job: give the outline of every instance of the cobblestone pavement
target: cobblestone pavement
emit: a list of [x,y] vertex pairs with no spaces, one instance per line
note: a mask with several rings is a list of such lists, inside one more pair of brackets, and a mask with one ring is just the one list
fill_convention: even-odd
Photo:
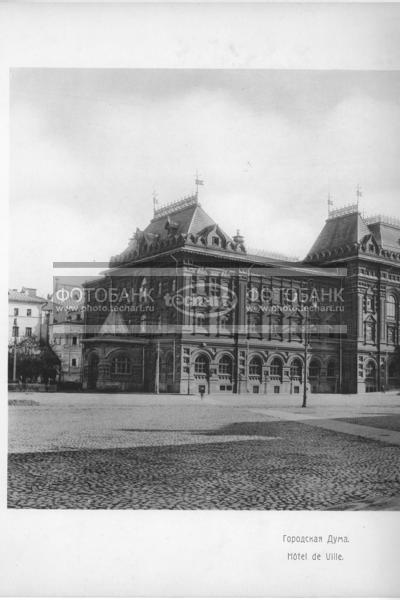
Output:
[[[389,423],[400,415],[400,396],[379,394],[361,398],[312,396],[312,405],[305,410],[298,407],[298,399],[263,399],[230,397],[210,398],[202,402],[196,397],[65,394],[14,394],[9,411],[9,467],[8,504],[10,508],[80,508],[189,509],[385,510],[400,510],[400,446],[387,439],[373,439],[374,431],[383,432]],[[368,419],[363,428],[361,419]]]
[[[125,508],[158,509],[264,509],[308,510],[327,509],[353,502],[364,502],[368,499],[400,495],[399,447],[327,431],[298,422],[238,423],[223,430],[226,435],[265,436],[270,439],[265,442],[261,440],[191,445],[105,450],[81,450],[73,452],[15,454],[9,455],[9,482],[8,507],[13,508]],[[221,429],[203,433],[210,438],[221,435]]]

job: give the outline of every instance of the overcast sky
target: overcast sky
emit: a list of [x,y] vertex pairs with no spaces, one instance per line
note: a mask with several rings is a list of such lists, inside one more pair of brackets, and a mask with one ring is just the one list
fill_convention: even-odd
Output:
[[35,286],[44,294],[52,290],[53,261],[105,260],[124,249],[136,227],[144,228],[152,217],[152,193],[155,188],[161,204],[173,201],[194,191],[194,175],[197,168],[205,183],[200,199],[203,207],[229,235],[239,228],[249,246],[305,257],[327,216],[327,197],[330,192],[337,207],[355,202],[357,183],[363,190],[362,208],[367,214],[382,213],[399,216],[400,171],[400,76],[398,72],[201,70],[138,70],[18,69],[11,72],[11,204],[10,287]]

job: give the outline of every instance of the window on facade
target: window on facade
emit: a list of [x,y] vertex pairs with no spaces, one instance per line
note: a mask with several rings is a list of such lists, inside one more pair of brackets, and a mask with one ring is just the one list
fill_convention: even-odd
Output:
[[77,338],[78,337],[74,336],[72,338],[72,345],[77,345]]
[[123,355],[119,355],[112,360],[112,373],[116,375],[123,374],[128,374],[130,369],[130,361],[128,357]]
[[299,341],[301,341],[302,337],[302,322],[298,319],[291,319],[291,336],[292,340]]
[[71,366],[75,367],[77,366],[77,362],[75,358],[74,357],[71,361]]
[[12,333],[13,337],[18,337],[19,335],[19,327],[17,326],[13,326]]
[[365,374],[366,378],[373,379],[375,379],[376,375],[376,367],[374,362],[370,361],[366,364],[365,369]]
[[196,288],[197,293],[201,294],[205,294],[206,290],[205,289],[205,280],[203,279],[197,279],[197,283]]
[[18,316],[19,314],[19,310],[18,308],[14,308],[14,316]]
[[387,318],[394,319],[396,318],[396,299],[394,295],[390,294],[387,299],[386,306],[386,310]]
[[366,341],[374,342],[375,340],[375,323],[371,322],[367,322],[365,325],[365,337]]
[[206,323],[206,318],[204,313],[197,313],[196,316],[196,325],[199,327],[204,327]]
[[373,298],[369,296],[367,296],[366,299],[366,311],[369,312],[373,312],[374,308],[373,302]]
[[195,374],[202,375],[207,375],[208,373],[209,363],[208,359],[205,355],[201,354],[195,360],[194,367],[195,365]]
[[218,294],[218,288],[217,279],[213,277],[214,278],[210,278],[210,294],[213,296],[217,296]]
[[232,358],[227,355],[225,355],[220,359],[218,367],[219,374],[232,376],[233,367]]
[[222,315],[220,319],[220,324],[222,329],[227,329],[229,325],[229,317],[226,315]]
[[25,336],[27,337],[31,337],[32,335],[32,328],[30,327],[26,327],[25,330]]
[[27,316],[31,316],[32,314],[32,310],[31,309],[27,309]]
[[262,373],[262,364],[260,358],[256,357],[254,357],[250,360],[249,365],[249,375],[259,377],[261,377]]
[[316,378],[320,376],[321,365],[320,365],[319,361],[315,360],[311,360],[309,368],[309,376],[312,377]]
[[387,332],[388,333],[387,338],[389,344],[396,344],[396,328],[393,326],[389,326]]
[[256,314],[250,314],[249,317],[249,331],[256,334],[259,328],[259,324],[260,320],[258,315]]
[[282,337],[282,320],[280,316],[276,316],[271,318],[271,337],[274,339],[281,339]]
[[212,245],[217,246],[219,246],[220,242],[220,241],[219,237],[215,236],[213,236],[212,239]]
[[283,366],[281,359],[277,357],[275,357],[271,363],[270,369],[270,373],[273,378],[282,378]]
[[76,320],[79,321],[81,320],[81,316],[78,312],[76,315]]
[[333,361],[329,361],[327,368],[327,377],[335,377],[336,369],[335,362]]
[[295,358],[297,359],[294,359],[291,365],[291,377],[293,378],[300,379],[302,375],[302,364],[300,360],[300,359]]

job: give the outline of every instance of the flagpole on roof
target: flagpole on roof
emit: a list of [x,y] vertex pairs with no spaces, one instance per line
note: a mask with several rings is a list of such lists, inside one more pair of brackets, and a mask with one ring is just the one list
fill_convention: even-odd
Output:
[[154,214],[157,209],[158,203],[158,197],[157,193],[155,189],[153,189],[152,197],[153,199],[153,212]]
[[328,217],[330,216],[332,208],[330,207],[333,207],[333,202],[332,197],[330,191],[328,194]]
[[362,196],[362,191],[360,185],[358,184],[356,189],[357,203],[357,210],[359,209],[359,205],[360,199]]
[[196,172],[195,177],[196,193],[196,197],[198,200],[199,186],[204,186],[204,180],[200,179],[199,176],[197,169]]

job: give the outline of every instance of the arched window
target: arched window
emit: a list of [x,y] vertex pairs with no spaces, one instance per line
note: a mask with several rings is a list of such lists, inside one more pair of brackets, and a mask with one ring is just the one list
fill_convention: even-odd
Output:
[[316,359],[312,359],[309,366],[309,376],[313,378],[317,378],[320,376],[321,366],[320,362]]
[[203,354],[200,354],[195,360],[194,367],[195,365],[195,374],[200,375],[208,375],[209,365],[209,361],[207,356]]
[[261,377],[262,375],[262,363],[260,358],[258,357],[254,357],[250,360],[249,365],[249,375],[252,376]]
[[270,371],[271,377],[274,379],[282,379],[283,367],[282,361],[280,358],[276,357],[271,361]]
[[336,375],[336,365],[334,361],[332,360],[328,362],[327,369],[327,377],[335,377]]
[[232,376],[233,366],[232,358],[227,355],[225,355],[220,359],[218,367],[219,374]]
[[374,379],[375,381],[376,375],[376,366],[374,362],[373,361],[370,361],[366,364],[365,369],[365,375],[367,379]]
[[387,299],[386,306],[386,310],[387,318],[391,319],[395,319],[397,311],[396,310],[396,299],[394,295],[390,294]]
[[299,358],[295,358],[292,362],[291,367],[291,378],[300,379],[301,379],[302,373],[302,363]]
[[129,358],[125,355],[119,355],[112,359],[112,368],[111,370],[114,375],[128,374],[130,371],[130,362]]

